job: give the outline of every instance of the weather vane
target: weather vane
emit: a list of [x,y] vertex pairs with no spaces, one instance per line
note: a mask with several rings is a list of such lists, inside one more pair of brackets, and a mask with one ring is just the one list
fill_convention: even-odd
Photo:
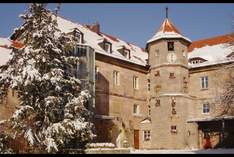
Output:
[[166,7],[166,18],[168,18],[168,7]]

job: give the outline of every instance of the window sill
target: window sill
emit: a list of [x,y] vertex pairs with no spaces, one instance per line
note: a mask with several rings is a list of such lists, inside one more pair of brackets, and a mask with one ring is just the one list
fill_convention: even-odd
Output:
[[142,117],[142,115],[140,114],[133,114],[134,117]]
[[205,113],[203,112],[202,111],[202,115],[210,115],[210,112]]
[[150,140],[145,140],[142,142],[150,142]]
[[208,88],[207,88],[203,88],[199,90],[204,91],[208,90]]

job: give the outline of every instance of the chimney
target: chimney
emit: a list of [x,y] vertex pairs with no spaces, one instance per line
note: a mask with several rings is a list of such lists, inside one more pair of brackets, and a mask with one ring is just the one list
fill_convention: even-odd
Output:
[[91,26],[91,30],[97,33],[98,34],[100,34],[100,25],[98,21],[93,25]]

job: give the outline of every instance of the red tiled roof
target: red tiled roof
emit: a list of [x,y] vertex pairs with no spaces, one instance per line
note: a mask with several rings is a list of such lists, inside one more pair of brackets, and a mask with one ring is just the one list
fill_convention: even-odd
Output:
[[210,38],[199,40],[192,42],[193,43],[189,46],[188,51],[189,52],[190,52],[195,48],[200,48],[205,46],[208,45],[210,46],[224,43],[228,43],[234,41],[234,34],[225,34],[227,35],[218,36]]
[[103,34],[109,38],[114,41],[119,42],[119,40],[117,38],[110,35],[106,34],[102,32],[100,33]]
[[174,32],[180,34],[180,33],[177,29],[168,18],[166,18],[161,26],[158,31],[158,32],[162,31],[163,32]]

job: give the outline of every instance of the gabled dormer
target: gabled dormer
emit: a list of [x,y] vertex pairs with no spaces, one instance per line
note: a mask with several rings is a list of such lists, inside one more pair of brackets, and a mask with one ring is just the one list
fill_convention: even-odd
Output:
[[70,32],[66,34],[70,35],[70,37],[72,37],[75,42],[76,40],[76,43],[83,44],[84,42],[84,36],[83,32],[82,32],[77,28],[72,28],[74,29]]
[[118,52],[119,52],[126,58],[131,59],[131,53],[130,49],[126,48],[125,46],[121,46],[118,50],[117,48]]
[[108,41],[108,40],[104,38],[104,40],[103,41],[99,43],[99,46],[104,50],[109,53],[112,53],[112,43]]

